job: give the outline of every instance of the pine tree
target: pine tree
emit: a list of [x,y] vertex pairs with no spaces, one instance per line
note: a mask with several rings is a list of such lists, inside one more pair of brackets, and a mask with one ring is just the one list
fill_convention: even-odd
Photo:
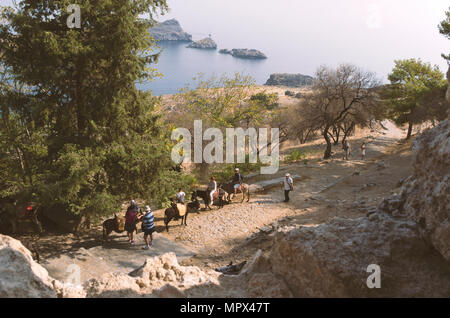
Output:
[[[29,117],[33,129],[45,132],[45,157],[39,161],[39,178],[27,184],[45,206],[62,204],[76,214],[96,216],[114,212],[121,200],[138,197],[156,203],[166,200],[176,187],[187,181],[180,174],[171,170],[169,130],[153,111],[159,100],[148,92],[139,91],[136,87],[137,82],[151,79],[155,70],[147,67],[159,57],[151,52],[155,44],[148,31],[156,22],[154,18],[156,14],[167,11],[166,0],[28,0],[19,2],[15,9],[2,11],[1,17],[8,22],[0,26],[0,42],[1,62],[15,80],[29,87],[25,96],[33,101],[22,105]],[[67,27],[68,7],[73,2],[81,7],[81,29]]]

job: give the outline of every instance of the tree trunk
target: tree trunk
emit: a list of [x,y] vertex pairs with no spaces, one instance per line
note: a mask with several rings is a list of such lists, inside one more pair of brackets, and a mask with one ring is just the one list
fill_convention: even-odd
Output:
[[406,140],[409,140],[410,139],[412,135],[413,123],[411,122],[409,122],[408,131],[407,135]]
[[329,127],[326,127],[323,133],[324,138],[327,144],[327,146],[324,155],[324,159],[328,159],[332,157],[331,156],[332,145],[331,141],[329,137]]

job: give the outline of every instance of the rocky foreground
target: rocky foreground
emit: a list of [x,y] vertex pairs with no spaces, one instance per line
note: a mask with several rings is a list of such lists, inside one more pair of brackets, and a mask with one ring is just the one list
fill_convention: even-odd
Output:
[[[129,273],[107,273],[100,277],[91,279],[80,286],[69,285],[51,278],[45,269],[33,261],[31,254],[19,241],[6,236],[0,236],[0,297],[450,297],[450,202],[449,198],[450,134],[450,122],[447,120],[420,135],[414,143],[414,155],[413,174],[403,182],[401,191],[383,201],[376,210],[369,211],[368,216],[355,219],[335,218],[328,223],[312,227],[281,227],[275,235],[271,253],[265,257],[259,251],[237,276],[226,275],[210,270],[202,270],[195,266],[181,266],[174,254],[170,253],[157,257],[148,258],[144,265]],[[368,289],[367,280],[369,276],[368,267],[373,264],[381,269],[381,288]]]

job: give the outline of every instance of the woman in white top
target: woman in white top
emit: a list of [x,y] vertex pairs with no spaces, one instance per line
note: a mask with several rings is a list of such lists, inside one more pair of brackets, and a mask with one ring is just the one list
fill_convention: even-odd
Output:
[[214,177],[211,177],[210,182],[208,186],[207,190],[210,191],[210,195],[211,203],[213,203],[213,196],[214,194],[217,190],[217,182],[216,182]]

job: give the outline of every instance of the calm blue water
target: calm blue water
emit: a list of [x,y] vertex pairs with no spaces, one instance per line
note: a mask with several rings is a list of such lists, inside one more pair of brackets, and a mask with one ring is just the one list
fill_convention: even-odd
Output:
[[187,48],[188,43],[184,42],[159,42],[159,45],[163,50],[158,63],[151,66],[158,70],[164,76],[161,78],[157,78],[152,82],[141,85],[140,88],[146,90],[151,90],[154,95],[172,94],[177,93],[180,88],[184,88],[188,84],[194,87],[196,82],[192,79],[200,73],[204,74],[203,79],[208,79],[215,75],[219,76],[226,74],[232,77],[236,71],[250,76],[255,80],[257,84],[264,84],[268,79],[273,68],[269,59],[263,60],[250,60],[234,58],[230,55],[219,54],[217,50],[207,50]]
[[[364,69],[375,72],[381,80],[386,81],[396,59],[420,58],[424,61],[439,65],[442,71],[446,71],[448,66],[440,54],[449,51],[449,41],[438,32],[437,24],[446,17],[444,13],[448,6],[448,0],[425,1],[421,0],[382,0],[372,1],[350,0],[343,1],[323,0],[277,0],[246,0],[235,2],[228,0],[168,0],[170,12],[158,20],[162,21],[176,17],[185,32],[192,34],[195,41],[205,38],[210,33],[220,49],[246,48],[260,50],[268,56],[268,60],[243,60],[220,54],[216,51],[210,51],[186,48],[187,43],[159,43],[165,49],[157,65],[153,65],[164,76],[140,87],[152,90],[155,95],[174,93],[187,84],[199,73],[205,73],[205,78],[226,73],[232,76],[234,72],[246,73],[254,78],[257,84],[264,84],[272,73],[299,73],[312,76],[319,65],[336,66],[341,63],[352,63]],[[410,34],[414,34],[413,41]]]

